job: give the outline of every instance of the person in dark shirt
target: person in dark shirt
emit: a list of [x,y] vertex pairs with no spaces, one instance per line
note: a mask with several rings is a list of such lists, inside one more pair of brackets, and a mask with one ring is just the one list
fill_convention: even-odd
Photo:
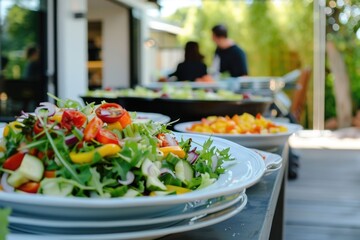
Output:
[[244,51],[230,39],[228,38],[228,34],[226,26],[220,24],[213,27],[212,30],[212,38],[217,46],[215,53],[214,65],[215,71],[222,73],[227,72],[229,73],[231,77],[237,77],[241,76],[248,75],[246,55]]
[[186,43],[185,48],[185,54],[184,61],[178,64],[177,68],[175,72],[169,75],[169,77],[173,77],[174,76],[176,77],[178,81],[194,81],[207,75],[207,67],[204,63],[203,60],[204,56],[200,53],[198,43],[193,41],[190,41]]
[[26,52],[27,63],[26,63],[23,75],[23,78],[26,80],[39,80],[41,77],[41,70],[40,55],[40,51],[36,46],[32,46],[27,49]]

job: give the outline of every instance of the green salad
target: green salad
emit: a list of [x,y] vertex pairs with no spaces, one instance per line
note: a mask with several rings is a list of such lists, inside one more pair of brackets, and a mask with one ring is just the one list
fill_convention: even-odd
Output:
[[228,90],[220,89],[216,91],[211,91],[204,89],[192,89],[191,85],[185,85],[181,88],[174,86],[164,84],[161,90],[157,91],[152,90],[142,87],[138,86],[134,88],[115,90],[98,90],[88,91],[86,95],[90,97],[104,97],[108,98],[125,97],[157,98],[181,99],[198,100],[243,100],[243,94],[238,94]]
[[1,190],[5,192],[13,192],[39,194],[54,196],[69,196],[91,198],[105,198],[151,196],[159,196],[184,193],[203,188],[213,183],[224,171],[223,161],[233,160],[229,153],[229,149],[216,149],[211,138],[202,143],[193,142],[191,138],[187,139],[176,139],[166,125],[151,121],[136,121],[132,115],[118,104],[104,102],[100,105],[90,104],[83,106],[72,100],[57,99],[57,106],[48,102],[40,103],[39,107],[35,109],[34,114],[23,113],[18,120],[7,124],[3,132],[3,136],[0,142],[0,158]]

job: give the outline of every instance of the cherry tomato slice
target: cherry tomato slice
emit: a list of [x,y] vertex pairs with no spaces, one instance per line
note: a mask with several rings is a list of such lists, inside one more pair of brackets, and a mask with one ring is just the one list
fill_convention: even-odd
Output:
[[123,128],[124,128],[128,125],[132,123],[131,117],[129,113],[124,109],[124,114],[120,117],[119,121],[122,127]]
[[122,116],[124,113],[124,109],[119,104],[113,103],[105,103],[101,105],[95,110],[96,115],[103,121],[107,123],[113,123],[119,121]]
[[44,177],[47,178],[55,178],[56,176],[56,171],[54,170],[48,170],[44,171]]
[[94,117],[87,125],[84,130],[84,139],[85,141],[89,141],[95,139],[96,136],[100,130],[103,124],[103,122],[100,118],[96,117]]
[[111,132],[110,130],[104,129],[100,129],[100,130],[96,136],[96,140],[100,142],[101,143],[106,144],[111,143],[115,144],[119,144],[119,140],[115,133]]
[[26,153],[18,152],[11,156],[4,162],[2,167],[5,169],[8,169],[14,171],[19,168],[21,164],[25,154]]
[[25,183],[18,187],[17,189],[23,191],[23,192],[32,193],[37,193],[40,186],[40,183],[36,182],[28,182],[26,183]]
[[35,124],[34,125],[33,130],[36,135],[42,132],[43,130],[43,128],[39,120],[36,120]]
[[78,128],[81,128],[84,124],[85,123],[87,118],[86,117],[83,113],[77,110],[72,109],[68,109],[63,112],[61,120],[61,126],[69,130],[71,130],[73,125],[74,126]]

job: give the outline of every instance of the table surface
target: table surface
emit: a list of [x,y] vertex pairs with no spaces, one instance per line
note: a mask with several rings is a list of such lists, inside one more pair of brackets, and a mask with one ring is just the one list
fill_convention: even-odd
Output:
[[[263,177],[257,184],[246,190],[246,193],[248,197],[248,202],[245,208],[239,213],[233,217],[223,222],[207,227],[191,231],[170,235],[160,238],[162,240],[204,239],[209,240],[244,239],[248,240],[253,239],[268,239],[272,238],[277,239],[281,239],[283,234],[283,214],[284,206],[283,202],[286,179],[287,159],[287,147],[285,147],[283,153],[283,165],[279,170]],[[272,226],[279,229],[274,230]]]

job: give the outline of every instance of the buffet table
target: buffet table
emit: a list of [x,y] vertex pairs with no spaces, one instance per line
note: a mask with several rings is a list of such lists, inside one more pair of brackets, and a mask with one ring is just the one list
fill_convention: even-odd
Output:
[[202,239],[213,240],[232,240],[237,239],[241,240],[274,239],[279,240],[283,239],[284,227],[284,201],[287,176],[288,152],[288,147],[287,145],[276,153],[281,153],[283,157],[283,165],[279,170],[263,177],[261,181],[246,191],[248,198],[248,202],[245,208],[237,215],[223,222],[207,227],[187,232],[169,235],[159,239],[164,240]]

